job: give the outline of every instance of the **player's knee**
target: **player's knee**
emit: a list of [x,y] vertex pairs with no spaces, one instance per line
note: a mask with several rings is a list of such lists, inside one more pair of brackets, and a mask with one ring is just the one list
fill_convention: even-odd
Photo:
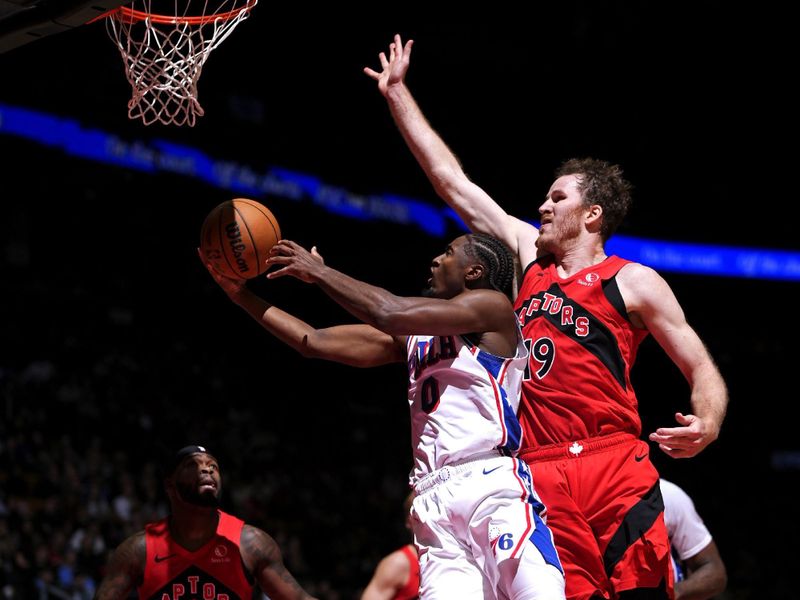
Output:
[[501,584],[510,600],[563,600],[565,596],[565,582],[563,574],[558,568],[546,562],[539,556],[537,560],[531,560],[532,552],[525,552],[522,558],[511,558],[504,560],[498,564]]

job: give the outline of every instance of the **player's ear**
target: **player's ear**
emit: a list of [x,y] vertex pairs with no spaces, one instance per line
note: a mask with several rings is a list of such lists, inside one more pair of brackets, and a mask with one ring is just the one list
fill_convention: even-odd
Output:
[[485,271],[484,266],[478,263],[474,263],[467,268],[465,275],[465,281],[468,283],[474,283],[479,281],[483,278]]
[[591,232],[599,232],[602,226],[603,214],[603,210],[601,206],[597,204],[593,204],[588,209],[585,219],[587,229]]

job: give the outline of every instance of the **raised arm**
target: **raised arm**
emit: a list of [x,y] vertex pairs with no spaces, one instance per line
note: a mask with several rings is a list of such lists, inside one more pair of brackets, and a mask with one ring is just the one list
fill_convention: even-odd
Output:
[[276,307],[254,294],[245,284],[243,280],[236,280],[219,275],[208,263],[204,263],[212,277],[235,304],[242,308],[267,331],[306,357],[330,360],[357,367],[372,367],[394,362],[402,362],[406,360],[404,340],[399,340],[369,325],[361,324],[344,325],[318,329],[296,317]]
[[130,537],[120,544],[110,557],[105,574],[94,596],[95,600],[124,600],[128,598],[133,589],[141,584],[143,576],[146,557],[146,550],[145,535],[143,531]]
[[303,589],[286,568],[282,559],[282,554],[275,540],[265,532],[255,527],[245,525],[242,530],[240,541],[242,556],[245,565],[255,578],[263,592],[272,600],[314,600],[311,596]]
[[506,243],[513,252],[519,256],[523,268],[536,257],[535,241],[539,232],[531,225],[507,214],[484,190],[469,179],[455,155],[425,118],[405,82],[405,77],[409,66],[413,40],[408,40],[404,46],[399,35],[395,35],[394,41],[390,46],[388,59],[382,51],[379,56],[382,71],[378,72],[366,67],[363,72],[378,82],[379,89],[387,101],[392,116],[405,141],[440,197],[457,212],[472,231],[490,234]]
[[397,296],[382,288],[357,280],[318,261],[307,251],[292,241],[282,240],[272,248],[269,263],[283,267],[267,274],[269,279],[290,275],[306,282],[315,284],[344,308],[359,319],[390,335],[426,334],[431,335],[453,335],[472,332],[505,332],[514,327],[515,319],[508,299],[501,293],[493,290],[481,289],[470,290],[448,300],[434,298]]
[[676,413],[676,419],[680,427],[660,428],[649,436],[650,441],[658,442],[660,449],[673,458],[688,458],[696,455],[717,438],[727,409],[728,397],[726,385],[718,369],[703,342],[687,322],[683,311],[671,289],[664,279],[651,269],[639,264],[629,264],[622,269],[617,278],[620,290],[633,323],[647,329],[681,371],[688,382],[691,390],[691,406],[693,414]]

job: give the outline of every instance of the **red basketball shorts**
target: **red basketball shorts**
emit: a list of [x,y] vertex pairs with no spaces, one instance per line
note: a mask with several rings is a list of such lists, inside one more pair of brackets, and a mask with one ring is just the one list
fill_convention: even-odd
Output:
[[553,533],[555,544],[565,572],[567,599],[572,600],[587,600],[594,595],[614,600],[619,592],[636,588],[656,588],[665,582],[669,595],[673,597],[673,576],[658,473],[650,461],[648,444],[628,434],[616,434],[524,451],[520,456],[530,465],[535,487],[546,508],[546,523]]

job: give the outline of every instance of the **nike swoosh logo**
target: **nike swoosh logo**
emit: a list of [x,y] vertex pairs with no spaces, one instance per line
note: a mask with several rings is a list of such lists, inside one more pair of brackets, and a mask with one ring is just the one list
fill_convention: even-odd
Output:
[[154,558],[155,562],[158,563],[169,559],[173,557],[177,556],[177,552],[172,554],[164,556],[160,556],[156,555]]
[[502,467],[500,466],[498,466],[488,470],[485,467],[483,470],[483,474],[486,475]]
[[645,458],[647,457],[647,453],[644,454],[640,456],[635,456],[634,458],[636,462],[640,462]]

